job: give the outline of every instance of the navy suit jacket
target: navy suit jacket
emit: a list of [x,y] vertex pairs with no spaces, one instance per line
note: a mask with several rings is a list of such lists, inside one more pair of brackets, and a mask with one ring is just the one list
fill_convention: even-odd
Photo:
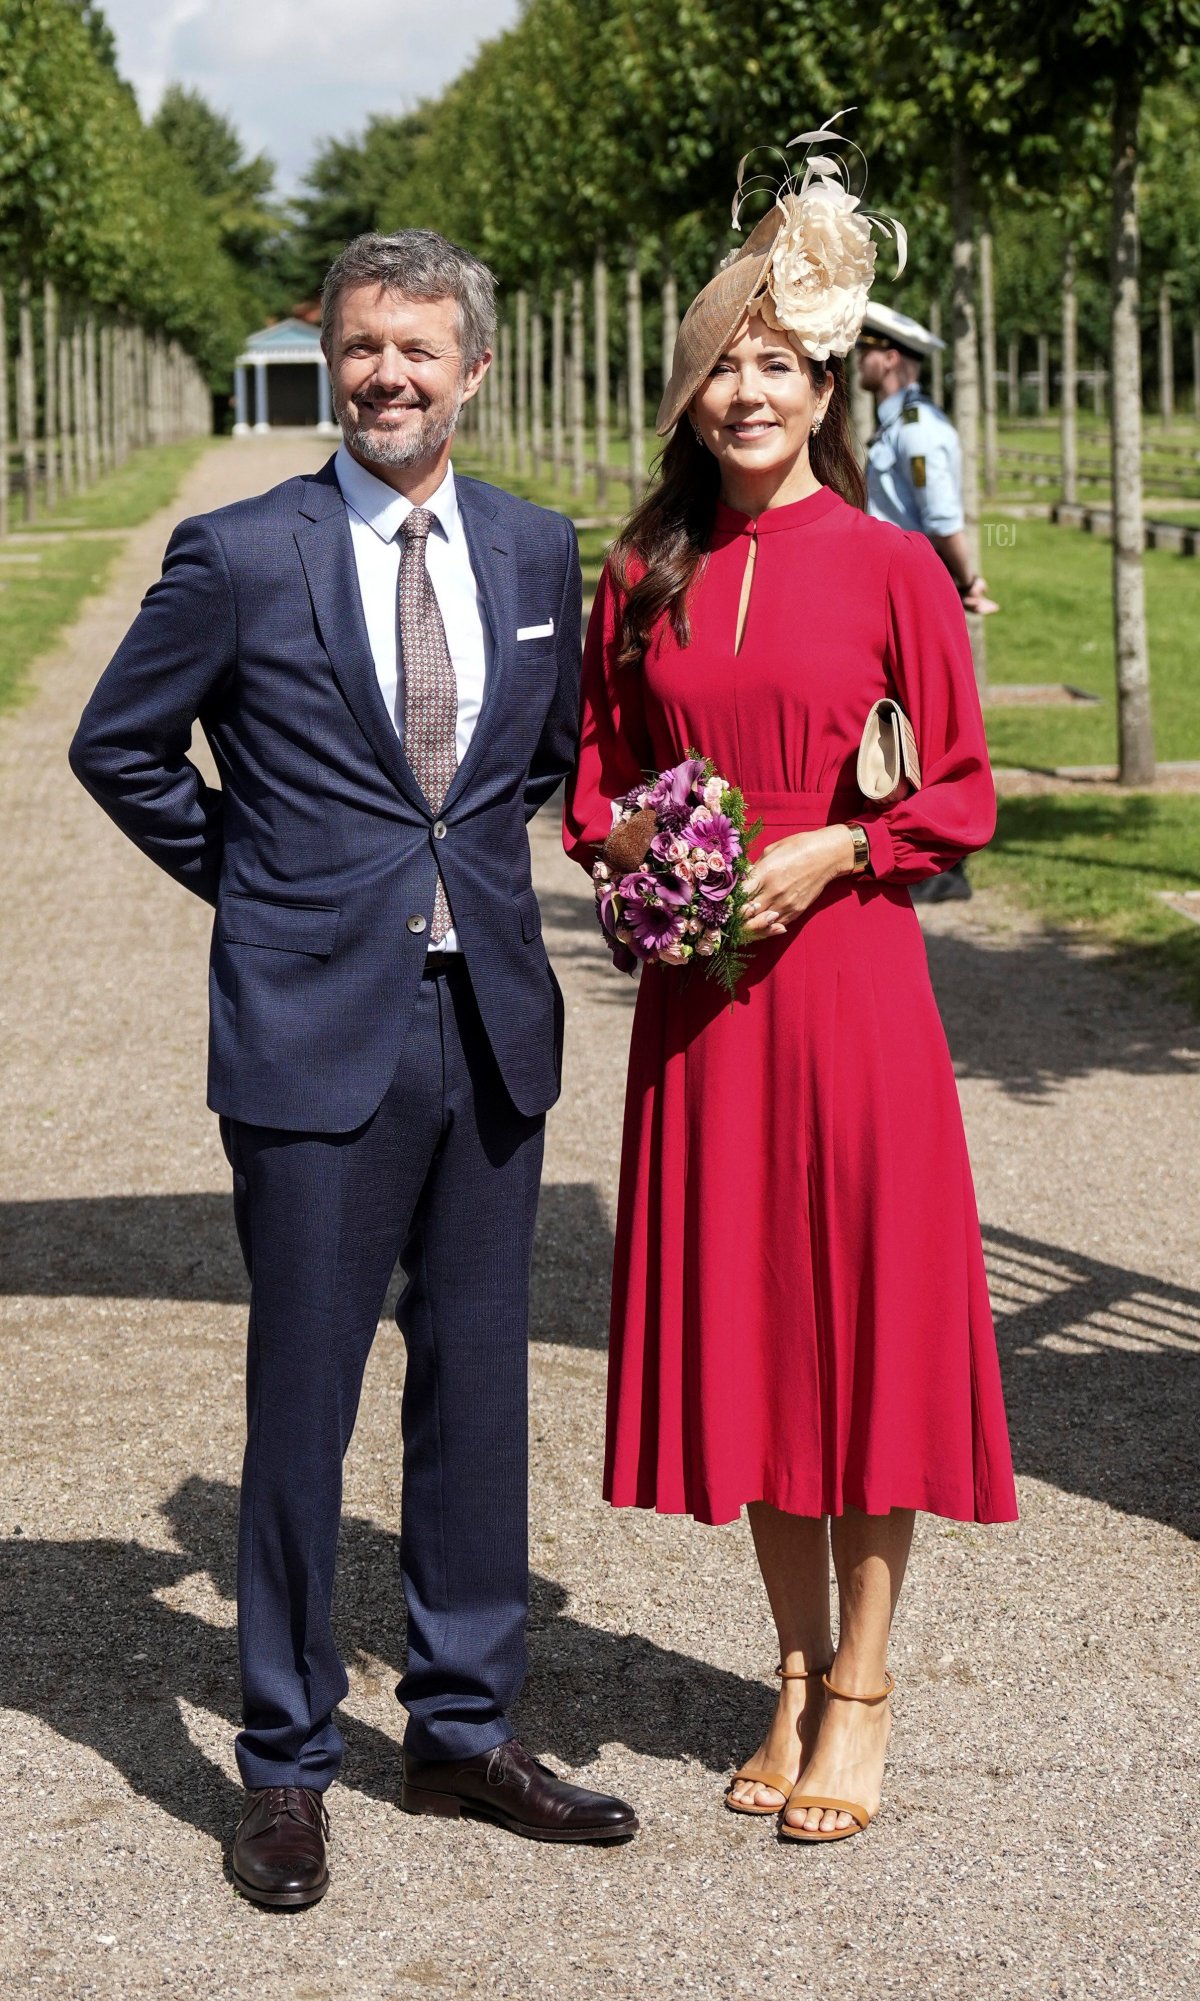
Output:
[[[439,864],[484,1026],[511,1098],[523,1115],[543,1113],[559,1095],[563,1004],[542,940],[525,823],[552,795],[573,762],[578,728],[581,584],[575,529],[567,519],[466,477],[455,481],[471,558],[495,646],[477,731],[436,816],[413,776],[380,692],[364,621],[346,511],[331,461],[318,473],[178,526],[138,617],[89,700],[69,753],[74,773],[140,850],[216,909],[210,964],[209,1106],[234,1120],[295,1131],[351,1132],[375,1111],[395,1073],[425,959],[429,933],[408,920],[431,917]],[[211,746],[222,784],[210,788],[187,755],[197,721]],[[553,636],[517,641],[518,628],[553,621]]]

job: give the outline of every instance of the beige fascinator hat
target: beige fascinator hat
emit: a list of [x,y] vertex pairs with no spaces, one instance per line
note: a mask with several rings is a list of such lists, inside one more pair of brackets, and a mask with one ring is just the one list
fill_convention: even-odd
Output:
[[[774,194],[774,206],[695,298],[680,325],[674,348],[671,375],[655,421],[658,435],[669,433],[714,365],[751,312],[784,333],[797,349],[817,361],[847,354],[855,345],[864,318],[877,255],[872,228],[897,242],[897,277],[906,262],[907,238],[901,223],[861,209],[866,163],[859,147],[829,127],[847,112],[841,110],[816,130],[796,135],[778,155],[786,170],[781,182],[766,174],[744,178],[751,153],[741,158],[732,208],[733,228],[741,230],[740,211],[749,194],[766,189]],[[850,164],[830,147],[844,147],[864,161],[863,187],[852,193]],[[807,154],[800,179],[784,153],[803,145]]]

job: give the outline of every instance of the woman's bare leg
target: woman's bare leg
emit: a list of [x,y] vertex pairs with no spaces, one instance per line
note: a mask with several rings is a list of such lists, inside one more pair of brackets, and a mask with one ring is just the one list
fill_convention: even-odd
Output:
[[[780,1665],[794,1673],[826,1668],[832,1654],[829,1615],[829,1541],[827,1520],[788,1515],[762,1502],[748,1508],[757,1557],[777,1630]],[[747,1762],[751,1769],[773,1770],[784,1776],[795,1776],[812,1752],[821,1705],[822,1685],[815,1679],[782,1681],[775,1715],[759,1750]],[[785,1803],[778,1789],[749,1780],[735,1784],[731,1796],[748,1804],[779,1808]]]
[[[839,1642],[829,1679],[849,1694],[875,1695],[884,1688],[890,1630],[905,1573],[915,1518],[912,1510],[895,1510],[884,1516],[870,1516],[851,1510],[831,1522],[831,1546],[840,1599]],[[815,1748],[801,1775],[802,1792],[854,1801],[873,1814],[878,1809],[891,1722],[889,1702],[866,1704],[828,1699],[823,1707]],[[789,1824],[828,1831],[852,1826],[851,1816],[826,1810],[794,1808],[785,1817]]]

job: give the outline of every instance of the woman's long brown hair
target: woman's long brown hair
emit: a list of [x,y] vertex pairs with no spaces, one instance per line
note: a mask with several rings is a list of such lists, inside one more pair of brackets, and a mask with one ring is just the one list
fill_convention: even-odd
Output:
[[[711,540],[720,483],[717,460],[698,442],[686,412],[679,420],[661,455],[656,479],[614,543],[610,559],[621,600],[618,623],[618,665],[640,666],[657,623],[665,616],[680,647],[690,643],[688,595]],[[866,506],[866,484],[852,443],[843,362],[834,356],[823,364],[804,357],[818,394],[829,375],[834,385],[824,420],[809,444],[810,464],[817,479],[859,510]]]

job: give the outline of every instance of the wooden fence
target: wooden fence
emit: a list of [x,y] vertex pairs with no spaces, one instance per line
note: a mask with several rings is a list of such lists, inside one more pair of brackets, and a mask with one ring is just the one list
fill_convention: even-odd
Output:
[[[525,475],[549,469],[557,482],[568,477],[573,498],[583,494],[588,476],[594,478],[597,506],[609,505],[611,485],[623,487],[630,506],[636,502],[644,486],[647,445],[647,372],[643,320],[643,276],[637,256],[631,255],[622,274],[624,337],[616,380],[612,366],[610,273],[603,257],[596,257],[590,279],[590,342],[587,281],[579,276],[553,290],[546,309],[525,290],[518,290],[502,304],[495,361],[479,397],[467,410],[466,433],[482,452],[506,471]],[[660,284],[662,341],[654,375],[659,386],[665,384],[678,322],[677,287],[674,273],[667,269]]]
[[[124,462],[132,450],[209,433],[212,426],[212,396],[195,360],[177,343],[134,324],[107,319],[89,304],[63,301],[49,280],[37,289],[24,277],[7,290],[0,284],[0,537],[8,532],[16,499],[25,523],[33,522],[42,508],[81,491]],[[16,357],[10,361],[9,315],[15,312]]]

